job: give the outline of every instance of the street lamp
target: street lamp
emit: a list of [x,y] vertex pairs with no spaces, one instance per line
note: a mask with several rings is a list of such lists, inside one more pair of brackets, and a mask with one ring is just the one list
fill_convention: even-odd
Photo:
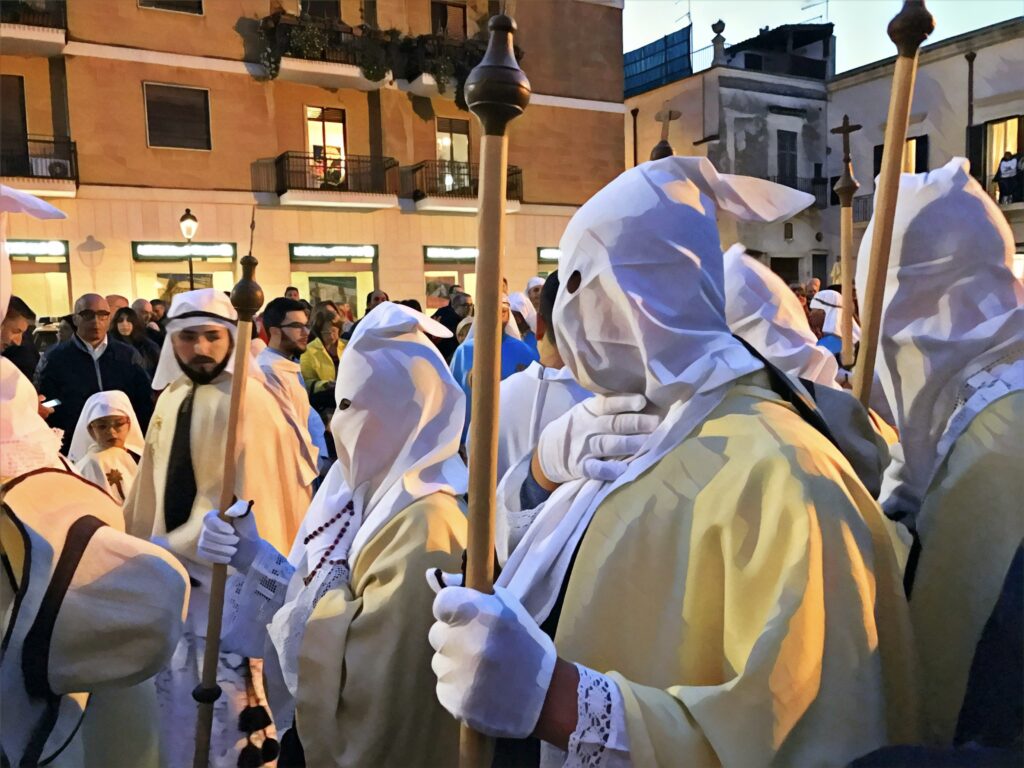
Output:
[[195,235],[198,227],[198,220],[187,207],[179,222],[180,228],[182,235],[187,241],[188,246],[187,251],[189,274],[189,282],[190,290],[194,290],[194,279],[191,247],[191,242]]

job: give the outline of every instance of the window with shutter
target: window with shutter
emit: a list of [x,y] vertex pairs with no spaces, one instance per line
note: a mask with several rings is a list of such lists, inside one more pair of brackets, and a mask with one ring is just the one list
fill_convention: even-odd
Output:
[[144,83],[144,89],[148,138],[148,146],[153,147],[211,150],[209,91],[200,88]]
[[169,11],[199,15],[203,15],[203,4],[202,0],[138,0],[138,4],[140,8],[144,8]]

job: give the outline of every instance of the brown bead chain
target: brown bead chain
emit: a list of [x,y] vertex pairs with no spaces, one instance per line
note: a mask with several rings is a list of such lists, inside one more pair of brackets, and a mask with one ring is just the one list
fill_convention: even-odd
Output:
[[[353,521],[349,519],[344,522],[333,541],[323,554],[317,564],[303,580],[306,587],[310,584],[322,567],[327,563],[331,555],[342,539]],[[322,533],[327,528],[346,514],[353,515],[354,511],[352,501],[345,508],[326,523],[318,528],[304,539],[304,545]],[[347,564],[347,557],[330,561],[330,565]]]

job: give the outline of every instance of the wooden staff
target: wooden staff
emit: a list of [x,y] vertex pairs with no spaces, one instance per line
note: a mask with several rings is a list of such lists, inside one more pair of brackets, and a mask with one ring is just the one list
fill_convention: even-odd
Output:
[[925,7],[924,0],[906,0],[900,12],[892,19],[887,30],[898,51],[892,84],[880,174],[877,182],[873,236],[871,243],[869,269],[865,293],[862,297],[862,326],[861,343],[854,379],[854,394],[866,407],[870,397],[880,330],[881,308],[891,245],[894,217],[917,67],[919,47],[935,28],[934,19]]
[[[238,318],[222,481],[219,505],[221,520],[229,521],[224,512],[233,504],[237,465],[237,441],[244,413],[242,407],[245,395],[253,317],[263,303],[263,291],[253,278],[258,261],[251,255],[251,247],[250,254],[241,259],[242,277],[232,290],[231,301],[237,312]],[[221,694],[217,676],[226,576],[226,564],[213,564],[205,649],[201,681],[192,694],[198,705],[196,744],[193,764],[194,768],[208,767],[214,704]]]
[[840,329],[842,345],[840,359],[844,368],[851,369],[854,363],[853,320],[854,313],[853,288],[853,278],[854,274],[852,201],[855,193],[860,186],[853,174],[850,146],[850,134],[863,128],[859,125],[851,125],[848,115],[844,115],[842,125],[830,131],[834,134],[842,134],[844,157],[842,174],[833,189],[840,199],[841,209],[840,227],[841,231],[840,250],[842,308]]
[[[493,581],[495,482],[497,471],[498,394],[500,377],[501,315],[501,288],[507,177],[508,123],[523,113],[530,99],[530,84],[516,61],[513,50],[513,35],[517,26],[510,16],[498,15],[489,19],[490,40],[484,59],[468,76],[465,87],[467,105],[481,124],[480,176],[475,336],[471,422],[470,426],[473,457],[469,470],[469,505],[466,586],[482,592],[491,592]],[[464,768],[481,766],[488,762],[489,741],[463,724],[460,745],[460,765]]]

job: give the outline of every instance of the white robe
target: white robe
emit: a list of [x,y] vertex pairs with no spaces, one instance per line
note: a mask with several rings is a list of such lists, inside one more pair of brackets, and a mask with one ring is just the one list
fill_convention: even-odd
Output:
[[95,443],[86,454],[75,465],[75,469],[81,476],[97,485],[108,493],[118,504],[123,504],[129,495],[138,470],[136,458],[124,448],[116,447],[101,449]]
[[319,475],[319,461],[327,456],[323,422],[310,405],[308,394],[302,384],[299,363],[280,354],[268,347],[260,351],[256,362],[266,378],[266,387],[278,402],[289,425],[295,434],[300,454],[308,468],[304,476],[308,485]]
[[[146,438],[146,444],[136,480],[125,506],[127,531],[144,538],[161,537],[184,564],[193,582],[192,598],[189,603],[185,631],[168,668],[156,677],[165,758],[172,767],[191,765],[193,748],[191,741],[196,710],[190,691],[198,682],[205,645],[211,567],[197,560],[196,546],[205,513],[219,506],[232,375],[224,373],[211,384],[198,387],[194,397],[190,430],[193,468],[197,490],[189,520],[168,533],[165,523],[164,496],[170,456],[179,409],[192,384],[183,374],[160,395]],[[253,509],[261,535],[275,546],[285,550],[295,536],[310,499],[310,487],[304,483],[305,465],[293,447],[294,435],[272,395],[256,379],[248,380],[242,412],[242,433],[237,437],[238,453],[235,496],[255,501]],[[242,734],[237,728],[238,713],[246,705],[245,660],[237,654],[221,653],[217,679],[225,692],[215,705],[210,765],[230,767],[236,764]],[[253,675],[254,688],[260,693],[259,675]]]

